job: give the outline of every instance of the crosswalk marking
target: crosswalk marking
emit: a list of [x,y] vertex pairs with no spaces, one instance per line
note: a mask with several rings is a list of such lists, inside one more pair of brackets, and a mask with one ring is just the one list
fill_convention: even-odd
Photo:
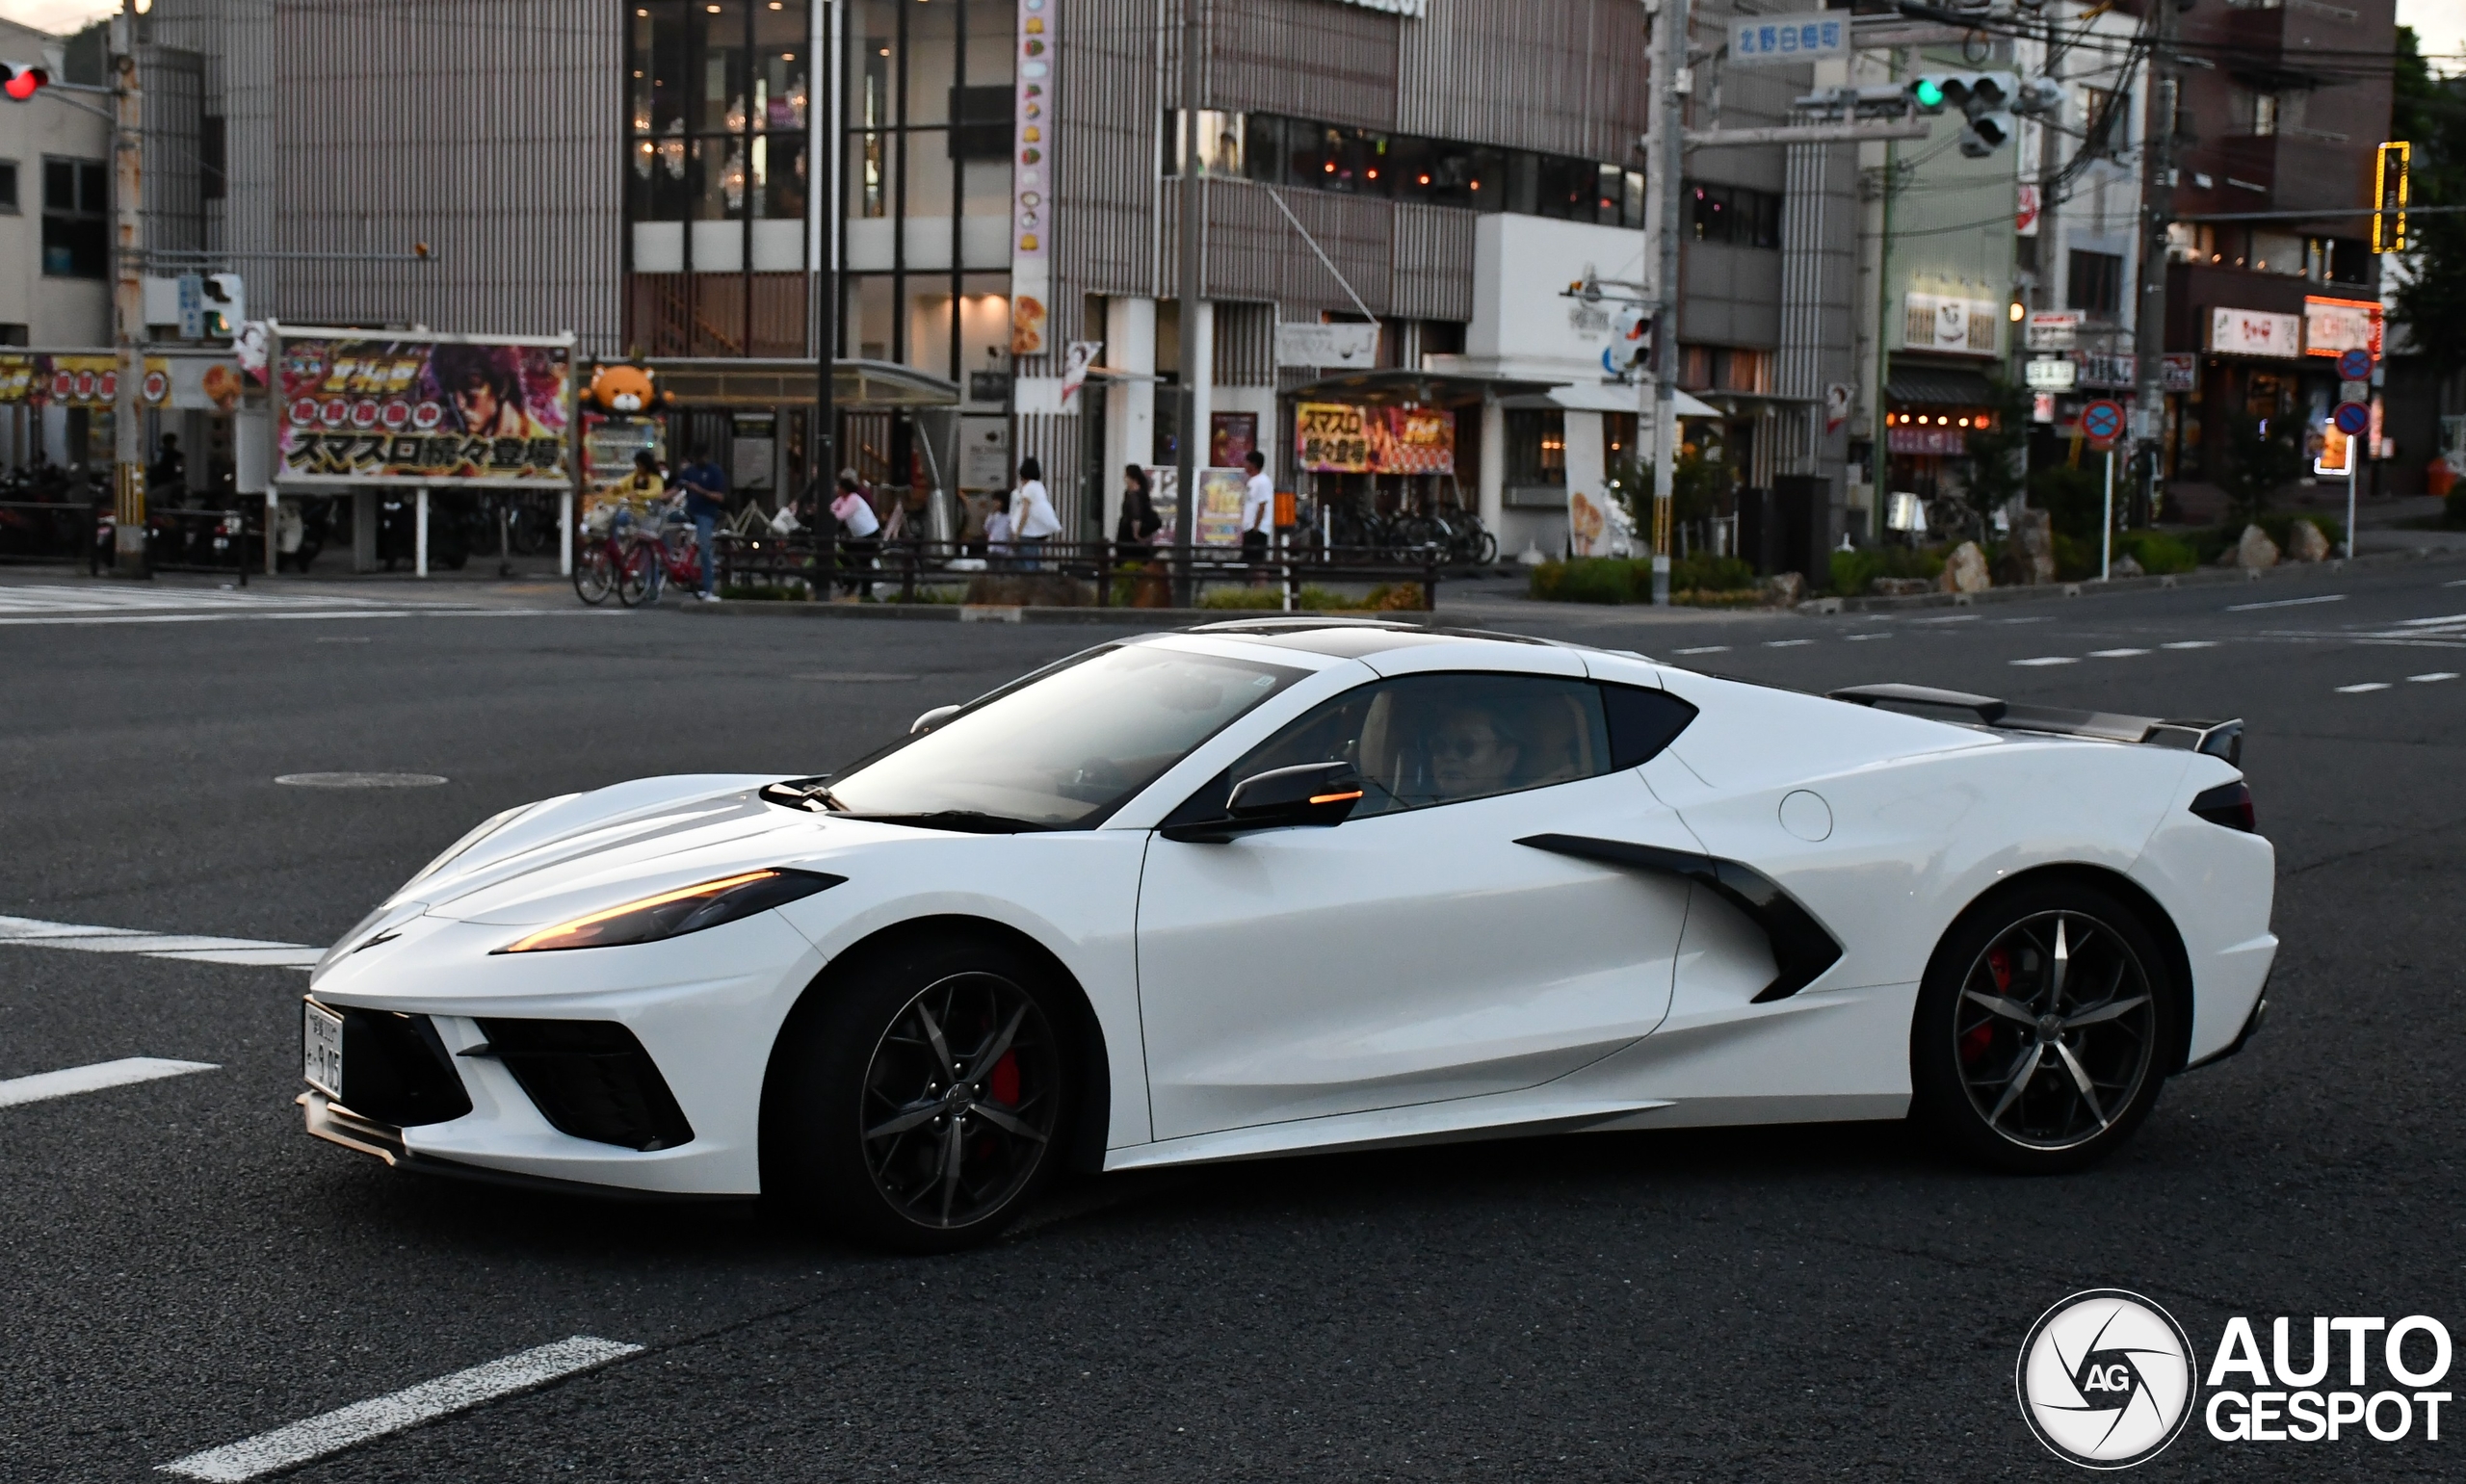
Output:
[[350,1406],[160,1466],[158,1471],[202,1480],[243,1481],[301,1464],[642,1352],[642,1345],[578,1335]]
[[2121,647],[2089,652],[2089,657],[2107,659],[2143,656],[2150,653],[2150,649],[2134,647]]
[[2391,689],[2390,683],[2380,682],[2367,682],[2334,688],[2337,693],[2353,694],[2372,692]]
[[397,600],[178,586],[29,585],[0,586],[0,614],[140,612],[195,609],[240,609],[360,608],[399,606]]
[[203,935],[151,933],[139,930],[0,916],[0,944],[226,964],[310,969],[323,956],[324,949],[304,945]]
[[145,1081],[218,1070],[215,1064],[148,1057],[128,1057],[103,1063],[0,1080],[0,1107],[7,1107]]
[[2009,662],[2013,666],[2032,667],[2065,665],[2079,663],[2075,657],[2063,656],[2045,656],[2016,660]]

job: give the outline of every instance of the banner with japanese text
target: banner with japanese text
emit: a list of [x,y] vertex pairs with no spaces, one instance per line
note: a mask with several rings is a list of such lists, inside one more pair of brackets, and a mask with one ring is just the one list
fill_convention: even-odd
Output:
[[277,416],[275,480],[286,483],[424,484],[565,487],[571,483],[571,344],[438,337],[363,337],[333,331],[282,329],[273,357]]
[[1341,404],[1302,403],[1296,407],[1296,446],[1300,468],[1315,472],[1372,472],[1397,474],[1445,474],[1454,473],[1455,419],[1451,411],[1423,407],[1369,407]]

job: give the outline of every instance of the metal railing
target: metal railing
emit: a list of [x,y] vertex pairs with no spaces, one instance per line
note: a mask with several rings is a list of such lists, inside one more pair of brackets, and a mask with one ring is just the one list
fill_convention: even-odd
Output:
[[720,586],[804,586],[816,596],[897,589],[890,602],[952,601],[928,595],[986,579],[1059,578],[1092,586],[1093,607],[1167,607],[1183,577],[1194,593],[1208,584],[1284,588],[1284,607],[1300,608],[1304,585],[1333,583],[1417,584],[1416,610],[1430,611],[1449,557],[1436,545],[1406,553],[1388,548],[1271,549],[1258,560],[1246,560],[1239,548],[1153,549],[1101,541],[1023,543],[1008,553],[988,553],[982,543],[837,539],[820,543],[804,531],[786,537],[722,533],[716,538],[717,579]]

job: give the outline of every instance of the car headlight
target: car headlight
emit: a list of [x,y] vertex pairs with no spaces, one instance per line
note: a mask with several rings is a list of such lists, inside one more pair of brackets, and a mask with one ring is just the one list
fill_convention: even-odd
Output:
[[777,868],[745,872],[623,903],[538,930],[494,952],[515,953],[644,943],[679,936],[742,919],[839,885],[847,878],[826,873]]

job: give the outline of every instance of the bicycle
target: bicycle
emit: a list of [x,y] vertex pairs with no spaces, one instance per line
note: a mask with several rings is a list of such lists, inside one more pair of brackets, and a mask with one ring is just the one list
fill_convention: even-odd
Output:
[[[657,602],[664,580],[683,586],[688,591],[698,589],[701,582],[703,558],[695,529],[691,525],[666,524],[658,531],[645,531],[629,521],[620,522],[626,549],[617,578],[616,594],[621,605],[629,608]],[[669,531],[676,533],[674,540],[667,536]]]

